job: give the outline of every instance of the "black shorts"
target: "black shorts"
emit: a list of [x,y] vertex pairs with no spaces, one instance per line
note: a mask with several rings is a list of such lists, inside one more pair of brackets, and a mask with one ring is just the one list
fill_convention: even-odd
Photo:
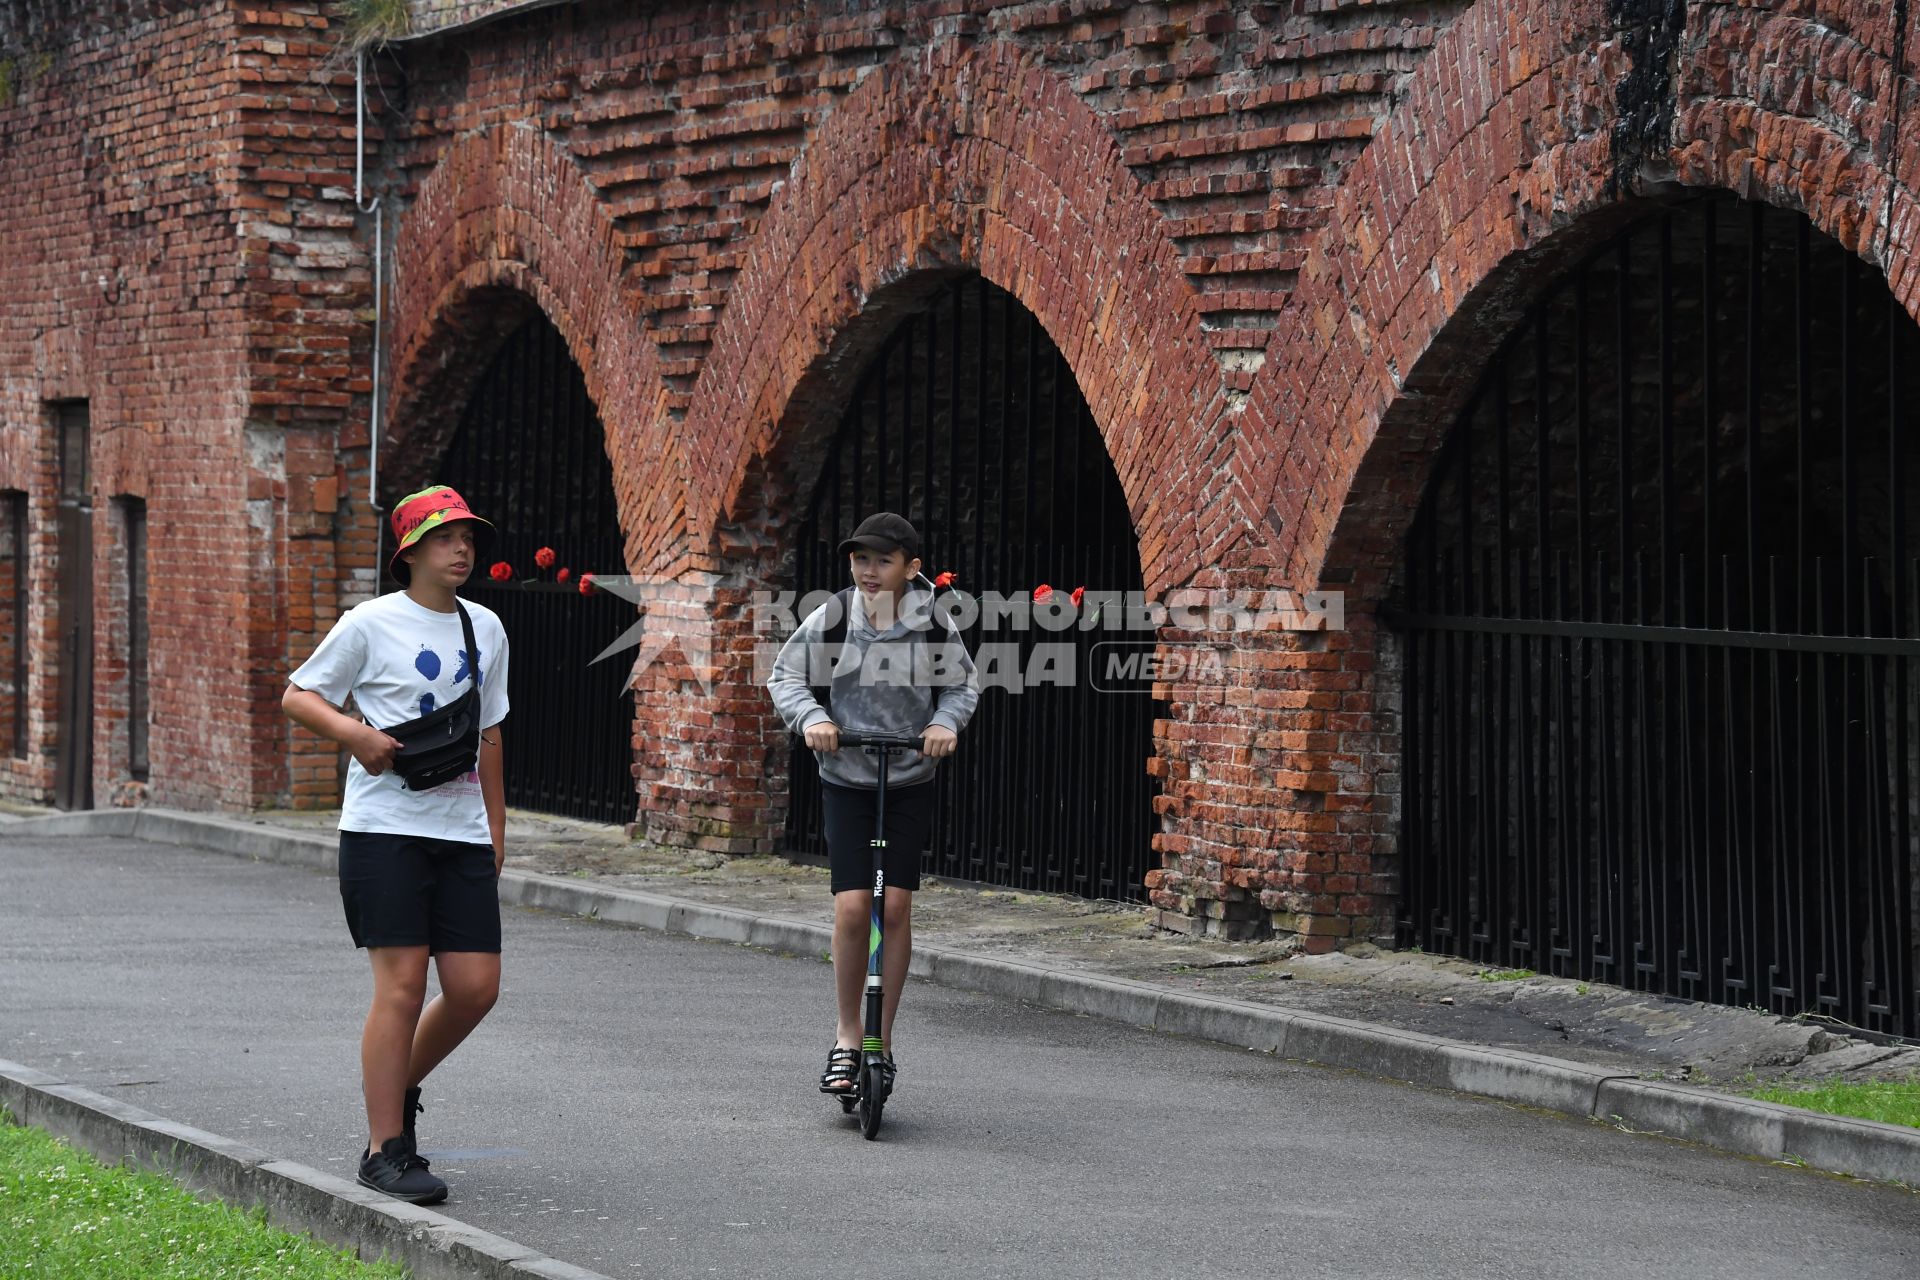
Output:
[[500,952],[502,937],[493,847],[420,836],[341,831],[339,849],[339,881],[345,914],[356,948],[427,945],[432,952]]
[[[821,782],[823,821],[829,853],[831,889],[834,894],[855,889],[871,892],[873,881],[872,841],[875,828],[876,790],[844,787]],[[919,889],[921,857],[931,828],[934,804],[934,783],[928,782],[904,788],[889,788],[886,798],[886,854],[884,862],[886,885],[910,891]]]

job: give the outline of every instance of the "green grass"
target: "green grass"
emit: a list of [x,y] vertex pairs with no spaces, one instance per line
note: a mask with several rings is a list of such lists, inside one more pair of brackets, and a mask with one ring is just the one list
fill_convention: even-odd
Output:
[[1920,1081],[1906,1082],[1877,1082],[1854,1084],[1783,1084],[1748,1090],[1748,1096],[1765,1101],[1790,1105],[1833,1115],[1846,1116],[1920,1128]]
[[392,1264],[366,1265],[352,1256],[267,1225],[262,1214],[199,1200],[163,1176],[107,1166],[40,1131],[15,1125],[0,1111],[0,1276],[0,1280],[245,1280],[292,1277],[296,1280],[404,1280],[406,1269]]
[[1536,976],[1535,971],[1523,968],[1483,970],[1476,975],[1483,982],[1521,981]]

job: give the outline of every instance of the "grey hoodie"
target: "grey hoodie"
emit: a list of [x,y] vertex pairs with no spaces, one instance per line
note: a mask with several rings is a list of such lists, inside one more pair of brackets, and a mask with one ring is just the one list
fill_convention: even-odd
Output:
[[[923,616],[933,593],[917,586],[908,591],[892,627],[877,634],[857,590],[853,592],[844,648],[831,681],[832,714],[816,700],[809,679],[809,658],[824,665],[828,620],[836,605],[832,602],[809,614],[782,648],[768,682],[776,711],[795,734],[828,719],[850,732],[917,733],[932,724],[960,733],[978,705],[979,689],[975,666],[959,636],[938,619],[925,639],[917,644],[905,619]],[[844,747],[836,753],[817,753],[821,777],[831,784],[869,789],[878,787],[877,759],[864,751]],[[889,786],[906,786],[931,780],[938,762],[914,750],[895,757],[889,768]]]

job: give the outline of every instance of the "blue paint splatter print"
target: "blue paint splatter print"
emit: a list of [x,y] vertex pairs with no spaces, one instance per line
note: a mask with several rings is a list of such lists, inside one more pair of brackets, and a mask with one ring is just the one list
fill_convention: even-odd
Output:
[[457,650],[459,662],[453,677],[453,683],[457,684],[468,678],[470,668],[476,688],[484,688],[484,671],[480,668],[479,659],[483,655],[477,650],[472,655],[463,650]]
[[[437,680],[444,666],[439,655],[429,647],[422,646],[414,661],[415,669],[429,681]],[[437,700],[433,692],[427,691],[420,696],[418,714],[425,715],[434,710],[437,704]]]

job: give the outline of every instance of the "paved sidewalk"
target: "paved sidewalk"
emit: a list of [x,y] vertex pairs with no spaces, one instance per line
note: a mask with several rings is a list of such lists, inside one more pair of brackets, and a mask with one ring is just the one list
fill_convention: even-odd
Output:
[[[1783,1079],[1920,1079],[1920,1049],[1854,1039],[1833,1029],[1547,977],[1509,977],[1456,960],[1370,948],[1310,958],[1281,943],[1231,945],[1148,930],[1139,907],[931,883],[916,900],[916,971],[936,981],[1330,1065],[1581,1115],[1739,1152],[1920,1186],[1920,1132],[1771,1106],[1700,1086]],[[825,951],[829,911],[824,871],[775,858],[734,859],[653,848],[627,840],[620,829],[515,813],[502,900],[811,955]],[[46,834],[122,834],[317,865],[331,861],[333,814],[283,811],[233,819],[150,811],[51,816],[25,825]]]
[[[1242,1004],[941,951],[906,1013],[903,1086],[875,1143],[814,1090],[832,1001],[818,956],[707,941],[668,929],[607,927],[558,910],[507,909],[512,957],[500,1007],[428,1084],[421,1141],[454,1193],[430,1218],[325,1193],[353,1176],[362,1120],[354,1031],[365,1009],[367,967],[341,934],[337,888],[319,860],[303,865],[107,834],[65,839],[15,827],[0,845],[0,1055],[66,1083],[37,1085],[0,1063],[0,1103],[30,1092],[29,1118],[63,1111],[98,1144],[177,1156],[181,1124],[226,1136],[187,1153],[244,1199],[288,1211],[362,1249],[403,1245],[424,1276],[555,1274],[554,1262],[652,1280],[836,1276],[859,1264],[861,1238],[881,1242],[874,1256],[898,1280],[1153,1280],[1297,1273],[1449,1280],[1464,1276],[1803,1280],[1808,1274],[1910,1280],[1920,1269],[1920,1197],[1902,1190],[1646,1137],[1587,1120],[1586,1101],[1643,1102],[1645,1086],[1527,1059],[1304,1014],[1255,1019]],[[518,872],[503,884],[509,895],[591,895],[605,913],[799,943],[808,925]],[[1584,1088],[1574,1114],[1487,1103],[1481,1096],[1290,1061],[1359,1047],[1376,1067],[1450,1067],[1467,1087]],[[145,813],[136,825],[274,852],[325,852],[328,841]],[[1116,1017],[1078,1016],[966,987],[1017,978],[1043,999],[1105,998]],[[1284,1035],[1282,1052],[1253,1052],[1210,1035]],[[130,1124],[114,1104],[137,1106],[177,1123]],[[1820,1136],[1817,1121],[1784,1141]]]
[[[1330,955],[1306,956],[1285,943],[1223,943],[1149,929],[1141,907],[935,882],[915,897],[915,934],[920,944],[1292,1011],[1326,1014],[1494,1048],[1571,1058],[1652,1080],[1734,1087],[1785,1080],[1920,1080],[1920,1049],[1851,1038],[1840,1028],[1546,976],[1513,977],[1470,962],[1367,945]],[[736,858],[652,847],[626,839],[621,828],[515,812],[509,826],[509,869],[825,924],[830,918],[826,871],[775,857]],[[331,836],[338,813],[280,811],[255,814],[256,825]]]

